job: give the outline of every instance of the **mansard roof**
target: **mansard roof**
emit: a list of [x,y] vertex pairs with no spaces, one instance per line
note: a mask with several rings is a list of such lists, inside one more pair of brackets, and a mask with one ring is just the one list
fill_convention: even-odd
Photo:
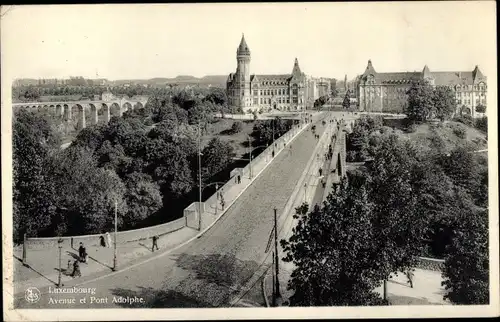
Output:
[[273,82],[278,83],[275,85],[279,85],[281,83],[284,85],[288,84],[289,80],[291,79],[291,75],[289,74],[270,74],[266,75],[251,75],[250,78],[251,82],[261,82],[259,83],[266,82]]
[[418,72],[394,72],[392,73],[377,73],[375,76],[376,79],[380,81],[380,83],[391,84],[406,84],[411,83],[414,81],[422,79],[422,73]]

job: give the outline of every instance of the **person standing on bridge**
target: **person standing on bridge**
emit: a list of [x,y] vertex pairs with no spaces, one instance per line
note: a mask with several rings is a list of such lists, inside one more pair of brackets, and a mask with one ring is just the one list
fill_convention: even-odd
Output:
[[413,280],[414,274],[412,269],[408,269],[406,272],[406,275],[411,288],[413,288]]
[[152,238],[152,252],[154,252],[156,246],[156,250],[160,250],[159,249],[157,242],[159,238],[158,235],[154,235]]

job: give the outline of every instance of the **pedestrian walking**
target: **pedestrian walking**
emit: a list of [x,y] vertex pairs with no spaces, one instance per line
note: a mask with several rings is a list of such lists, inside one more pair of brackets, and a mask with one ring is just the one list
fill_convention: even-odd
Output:
[[99,237],[100,241],[100,246],[102,247],[106,247],[106,244],[105,239],[103,235],[102,235]]
[[160,250],[159,249],[157,242],[159,237],[157,236],[159,235],[154,235],[152,238],[152,252],[154,252],[156,246],[156,250]]
[[66,275],[69,275],[71,270],[71,260],[68,260],[67,264]]
[[78,260],[75,260],[73,264],[73,271],[71,275],[73,277],[81,277],[81,273],[80,269],[79,262]]
[[406,275],[408,279],[408,283],[409,283],[411,288],[413,288],[413,280],[414,274],[412,270],[410,268],[408,271],[407,269]]
[[272,153],[272,157],[273,159],[275,155],[275,151],[273,149]]
[[108,233],[110,232],[106,232],[107,246],[109,248],[110,248],[112,243],[110,234]]
[[80,242],[79,251],[79,260],[82,262],[86,262],[87,260],[87,256],[86,249],[83,244],[84,243]]
[[221,194],[220,202],[222,210],[224,211],[225,207],[225,202],[223,197]]
[[292,154],[292,145],[289,146],[289,152],[291,156]]
[[323,175],[322,174],[322,168],[320,168],[318,169],[319,173],[319,176]]
[[321,182],[323,188],[327,187],[326,186],[326,183],[324,179],[322,179]]
[[241,177],[238,173],[237,179],[237,183],[240,184],[241,182]]

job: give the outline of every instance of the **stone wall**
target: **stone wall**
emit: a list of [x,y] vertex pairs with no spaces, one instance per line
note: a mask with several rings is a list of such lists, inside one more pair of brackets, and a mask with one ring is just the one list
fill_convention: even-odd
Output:
[[444,267],[444,260],[424,257],[419,257],[418,262],[416,267],[422,269],[436,271],[442,271]]

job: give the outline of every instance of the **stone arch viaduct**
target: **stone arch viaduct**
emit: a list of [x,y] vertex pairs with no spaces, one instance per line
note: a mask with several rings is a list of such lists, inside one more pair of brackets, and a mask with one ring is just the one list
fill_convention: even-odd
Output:
[[108,123],[112,115],[121,117],[125,111],[146,107],[147,99],[142,97],[138,99],[115,99],[107,101],[103,100],[93,101],[88,100],[59,102],[36,102],[16,103],[12,104],[13,109],[22,108],[33,110],[46,110],[53,113],[56,117],[60,117],[66,120],[72,119],[73,114],[77,112],[78,118],[78,127],[80,130],[86,127],[87,122],[86,117],[86,111],[90,116],[90,125],[98,124],[99,114],[103,114],[104,122]]

